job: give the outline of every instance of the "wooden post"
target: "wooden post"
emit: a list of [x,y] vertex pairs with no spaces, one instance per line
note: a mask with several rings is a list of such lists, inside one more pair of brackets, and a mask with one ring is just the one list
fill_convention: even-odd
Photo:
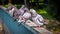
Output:
[[26,0],[24,0],[25,7],[27,7],[27,4]]
[[4,34],[3,28],[3,24],[1,19],[0,21],[0,34]]
[[11,0],[9,0],[9,3],[11,3]]

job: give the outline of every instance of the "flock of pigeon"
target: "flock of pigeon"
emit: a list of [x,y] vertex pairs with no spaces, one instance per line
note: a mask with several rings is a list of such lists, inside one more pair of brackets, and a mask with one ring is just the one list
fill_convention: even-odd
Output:
[[14,21],[18,20],[19,24],[23,22],[25,23],[25,22],[29,20],[39,25],[40,26],[44,25],[45,24],[44,19],[41,15],[37,14],[35,10],[33,9],[29,9],[26,7],[24,6],[26,5],[22,5],[20,9],[17,9],[16,5],[15,5],[11,8],[12,7],[7,8],[7,12],[11,15],[9,16],[13,16],[14,20]]

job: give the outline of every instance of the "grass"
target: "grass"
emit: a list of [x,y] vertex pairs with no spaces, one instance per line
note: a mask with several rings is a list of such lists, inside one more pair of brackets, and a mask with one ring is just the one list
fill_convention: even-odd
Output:
[[3,5],[7,8],[9,6],[7,5]]
[[[19,3],[17,6],[18,10],[21,6]],[[7,8],[8,8],[8,4],[7,4],[5,5],[3,6]],[[13,4],[12,5],[13,7]]]
[[37,10],[36,10],[38,14],[42,15],[45,19],[51,19],[54,18],[45,11],[47,10],[41,9],[43,10],[39,9]]

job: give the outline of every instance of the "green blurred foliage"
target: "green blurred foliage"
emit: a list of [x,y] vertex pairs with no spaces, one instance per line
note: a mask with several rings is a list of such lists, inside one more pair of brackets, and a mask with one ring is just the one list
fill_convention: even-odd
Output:
[[45,9],[39,9],[35,11],[37,12],[37,13],[41,15],[46,19],[52,20],[51,19],[53,18],[50,14],[49,15]]
[[60,15],[59,10],[60,12],[59,5],[60,7],[59,3],[60,1],[58,0],[48,0],[48,5],[46,11],[55,18],[60,21],[60,16],[59,13]]

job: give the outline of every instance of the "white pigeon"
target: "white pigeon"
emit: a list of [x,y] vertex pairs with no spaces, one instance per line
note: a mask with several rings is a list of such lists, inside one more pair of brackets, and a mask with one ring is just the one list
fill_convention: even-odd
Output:
[[42,19],[41,15],[38,14],[34,17],[32,17],[33,22],[34,22],[39,25],[43,25],[43,17]]
[[24,12],[24,5],[22,5],[22,6],[19,10],[20,15],[22,16]]
[[12,17],[13,15],[13,13],[16,12],[16,14],[20,14],[17,8],[16,7],[15,5],[12,9],[13,10],[9,10],[9,13]]
[[29,19],[31,16],[32,15],[28,12],[25,12],[23,15],[23,16],[25,19]]
[[43,24],[44,19],[43,18],[41,15],[37,14],[35,10],[34,9],[30,9],[30,10],[32,13],[32,18],[33,22],[34,22],[39,25],[42,26]]
[[11,9],[13,10],[9,10],[10,17],[11,16],[13,16],[14,8]]

